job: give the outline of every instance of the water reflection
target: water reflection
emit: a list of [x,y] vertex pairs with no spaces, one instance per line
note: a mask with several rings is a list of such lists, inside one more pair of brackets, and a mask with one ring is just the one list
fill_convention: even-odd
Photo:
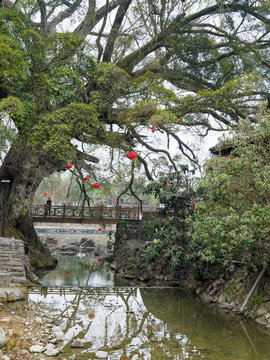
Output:
[[[124,355],[133,360],[142,359],[152,359],[161,360],[165,359],[250,360],[264,360],[269,359],[270,348],[269,337],[261,328],[246,321],[240,321],[232,314],[212,309],[202,304],[195,298],[177,289],[161,288],[87,288],[76,291],[71,287],[58,289],[50,287],[41,289],[37,288],[32,290],[29,295],[29,301],[43,304],[53,313],[55,320],[60,320],[61,324],[54,327],[54,330],[61,330],[65,333],[62,357],[68,357],[73,353],[80,354],[80,359],[91,359],[94,352],[101,349],[109,352],[109,360],[118,360]],[[74,338],[80,338],[85,345],[84,349],[71,349],[70,344]]]
[[100,287],[118,285],[124,285],[128,283],[119,278],[115,278],[114,273],[110,268],[109,264],[103,261],[103,256],[97,257],[93,256],[93,254],[85,254],[79,253],[75,256],[61,255],[58,256],[58,264],[55,270],[48,273],[40,280],[41,284],[45,286],[87,286]]

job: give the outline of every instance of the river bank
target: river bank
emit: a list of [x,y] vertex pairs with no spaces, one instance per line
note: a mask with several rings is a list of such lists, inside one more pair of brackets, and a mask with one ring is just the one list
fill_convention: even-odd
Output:
[[[40,303],[27,302],[17,301],[26,299],[26,286],[23,290],[24,296],[19,299],[15,299],[0,303],[0,360],[52,360],[56,358],[63,360],[73,360],[77,358],[78,350],[81,351],[85,346],[79,337],[70,342],[69,347],[71,349],[69,352],[70,356],[65,356],[61,357],[63,345],[63,341],[66,334],[62,331],[56,328],[70,318],[67,314],[62,315],[51,311]],[[89,354],[88,359],[107,359],[108,355],[105,351],[98,350]],[[74,287],[74,292],[80,293],[82,290]],[[16,290],[22,291],[22,288]]]
[[[145,260],[145,256],[148,243],[140,233],[140,228],[138,224],[136,235],[134,237],[133,225],[123,224],[119,224],[117,228],[113,259],[110,266],[122,277],[145,284],[145,286],[160,286],[165,285],[178,287],[189,290],[196,294],[202,301],[222,309],[238,312],[259,274],[247,270],[240,262],[233,262],[228,267],[217,266],[213,266],[203,270],[196,268],[195,263],[184,261],[173,269],[162,255],[158,256],[154,261],[150,263]],[[254,320],[259,324],[270,330],[270,267],[263,277],[244,310],[243,315]]]

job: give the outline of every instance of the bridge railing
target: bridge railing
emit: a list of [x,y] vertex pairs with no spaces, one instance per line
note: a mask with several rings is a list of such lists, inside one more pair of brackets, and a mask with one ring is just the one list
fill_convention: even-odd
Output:
[[35,205],[32,205],[31,209],[33,218],[56,219],[71,219],[73,218],[78,219],[117,219],[121,220],[122,219],[138,220],[140,217],[140,207],[128,208],[124,208],[120,206],[114,207],[106,207],[102,206],[94,207],[87,207],[65,206],[67,205],[61,206]]

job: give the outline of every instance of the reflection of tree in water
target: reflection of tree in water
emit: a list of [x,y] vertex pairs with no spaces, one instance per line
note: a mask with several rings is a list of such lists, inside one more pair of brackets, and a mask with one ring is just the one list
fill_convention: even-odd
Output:
[[[107,312],[104,312],[104,318],[105,334],[103,340],[103,345],[100,349],[110,352],[121,349],[130,359],[141,351],[154,358],[164,359],[176,356],[182,351],[179,346],[179,339],[176,339],[171,327],[165,322],[155,322],[153,317],[145,308],[140,300],[139,289],[135,288],[117,288],[109,290],[109,295],[113,295],[121,299],[124,309],[121,316],[125,317],[124,326],[121,327],[120,320],[113,337],[109,338],[108,330],[112,325],[112,319]],[[108,290],[99,288],[89,292],[79,292],[74,296],[73,300],[68,303],[59,316],[61,319],[70,309],[68,320],[63,330],[66,334],[75,324],[75,320],[83,302],[86,308],[89,303],[93,309],[99,300]],[[62,355],[70,355],[70,345],[74,338],[79,338],[84,339],[87,333],[90,329],[92,325],[92,320],[72,337],[64,347]],[[139,339],[136,345],[132,345],[133,339]],[[118,310],[112,307],[111,312],[113,313]],[[133,311],[134,307],[138,310]]]
[[[110,352],[116,352],[120,350],[131,359],[135,354],[144,359],[175,359],[179,358],[198,359],[201,355],[189,352],[196,345],[205,359],[214,359],[215,353],[219,355],[219,360],[232,359],[232,355],[239,359],[259,360],[266,359],[260,354],[268,354],[270,349],[268,336],[260,334],[259,330],[253,331],[248,328],[249,340],[240,323],[235,321],[235,317],[201,304],[199,300],[173,289],[98,288],[87,291],[84,289],[73,294],[72,300],[68,300],[67,295],[72,289],[62,289],[62,296],[66,299],[64,308],[56,319],[62,319],[68,315],[63,331],[69,334],[68,342],[64,345],[62,356],[67,358],[72,352],[70,345],[73,340],[77,338],[95,343],[94,339],[96,339],[100,349]],[[103,327],[105,331],[95,336],[94,320],[87,318],[91,312],[95,313],[98,308],[105,314],[98,326]],[[89,353],[82,354],[88,348],[95,352],[94,347],[88,342],[83,350],[79,349],[75,353],[81,352],[80,359],[88,359]],[[121,300],[122,309],[115,305],[107,309],[105,303],[111,299]],[[84,320],[71,335],[68,331],[76,326],[83,312]],[[255,354],[257,348],[259,355]],[[259,341],[263,342],[258,347]]]
[[[108,327],[111,325],[108,316],[108,314],[104,313],[105,321],[105,332],[103,350],[110,351],[120,348],[125,350],[126,346],[131,343],[133,339],[141,333],[146,319],[148,315],[148,311],[144,313],[139,321],[137,318],[133,319],[136,323],[136,330],[134,327],[130,327],[130,316],[135,314],[129,312],[129,299],[132,298],[137,301],[137,289],[122,289],[118,288],[111,291],[109,295],[113,294],[117,297],[121,298],[125,307],[125,314],[126,318],[125,322],[126,326],[124,335],[122,332],[123,330],[119,327],[123,339],[115,345],[110,345],[110,342],[113,342],[113,339],[109,339],[108,334]],[[93,293],[89,292],[78,291],[71,302],[66,302],[66,307],[64,308],[56,319],[62,319],[68,312],[68,319],[62,332],[67,333],[70,328],[75,325],[75,320],[81,304],[85,302],[86,304],[91,303],[93,308],[94,306],[100,296],[104,296],[104,289],[97,289]],[[75,338],[83,339],[93,323],[89,320],[88,326],[84,327],[72,338],[71,337],[62,350],[63,355],[70,353],[70,345]],[[116,311],[112,308],[112,312]],[[70,309],[73,312],[69,313]]]

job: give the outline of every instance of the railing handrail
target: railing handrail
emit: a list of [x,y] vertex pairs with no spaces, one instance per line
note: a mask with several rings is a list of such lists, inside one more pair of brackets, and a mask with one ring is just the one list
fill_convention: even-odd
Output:
[[53,219],[56,220],[68,222],[91,220],[95,221],[100,220],[109,221],[136,220],[140,220],[141,216],[140,208],[139,206],[127,207],[122,207],[121,205],[111,206],[106,206],[102,205],[92,207],[86,206],[60,205],[49,205],[45,204],[41,205],[35,205],[33,204],[31,208],[32,215],[34,219],[43,219],[48,221]]

